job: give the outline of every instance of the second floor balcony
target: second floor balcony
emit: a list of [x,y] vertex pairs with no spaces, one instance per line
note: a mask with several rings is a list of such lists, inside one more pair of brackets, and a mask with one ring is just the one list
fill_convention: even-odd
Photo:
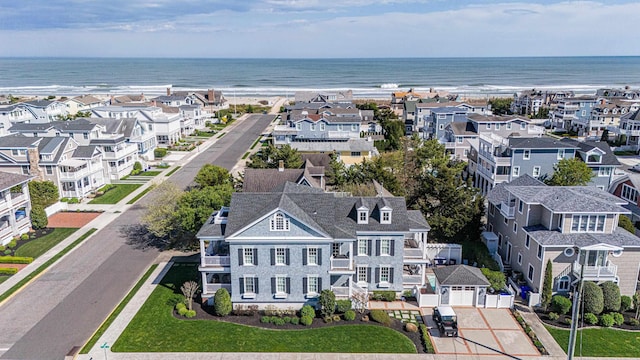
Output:
[[573,271],[576,277],[580,278],[580,274],[584,280],[593,281],[614,281],[617,276],[617,266],[610,261],[606,260],[603,265],[583,265],[578,262],[577,261],[573,263]]
[[330,270],[335,272],[346,271],[354,271],[354,262],[352,257],[348,254],[339,254],[341,255],[332,256],[330,260]]
[[513,219],[515,216],[515,201],[510,201],[508,202],[501,202],[500,209],[501,214],[506,218],[509,219]]

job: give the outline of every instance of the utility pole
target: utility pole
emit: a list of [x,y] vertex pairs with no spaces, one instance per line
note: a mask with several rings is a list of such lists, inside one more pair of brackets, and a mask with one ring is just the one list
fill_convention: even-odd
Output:
[[574,296],[572,308],[571,328],[568,348],[567,355],[567,360],[572,360],[574,357],[576,339],[578,327],[578,321],[580,302],[580,295],[582,290],[582,286],[584,271],[584,264],[580,264],[581,252],[578,248],[578,259],[577,261],[580,266],[580,275],[579,279]]

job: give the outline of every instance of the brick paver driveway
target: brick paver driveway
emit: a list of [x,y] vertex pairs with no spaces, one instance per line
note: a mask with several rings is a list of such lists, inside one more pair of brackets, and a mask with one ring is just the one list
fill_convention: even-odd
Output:
[[485,309],[466,307],[456,307],[454,309],[458,317],[459,338],[453,338],[440,337],[439,332],[431,317],[432,309],[423,309],[433,342],[437,354],[491,355],[502,354],[519,357],[526,356],[540,356],[538,351],[511,314],[509,309]]
[[95,212],[59,212],[54,214],[48,218],[48,227],[55,228],[80,228],[87,224],[97,217],[103,213]]

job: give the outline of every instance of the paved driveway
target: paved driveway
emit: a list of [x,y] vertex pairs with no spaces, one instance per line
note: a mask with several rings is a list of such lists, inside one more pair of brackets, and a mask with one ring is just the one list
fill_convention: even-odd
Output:
[[467,307],[456,307],[454,309],[458,317],[459,338],[453,338],[440,337],[439,332],[431,317],[432,309],[423,309],[435,349],[437,354],[491,355],[502,354],[519,357],[526,356],[540,356],[540,354],[514,318],[508,309],[483,309]]

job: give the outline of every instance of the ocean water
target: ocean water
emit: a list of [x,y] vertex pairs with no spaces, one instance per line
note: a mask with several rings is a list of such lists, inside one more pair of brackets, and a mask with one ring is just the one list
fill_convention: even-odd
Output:
[[400,58],[378,59],[189,59],[105,58],[0,58],[0,94],[58,95],[144,93],[148,95],[166,94],[166,88],[171,87],[175,90],[203,90],[209,88],[222,89],[227,96],[290,96],[297,90],[353,90],[355,97],[387,97],[393,90],[414,88],[418,91],[432,88],[474,97],[509,95],[524,89],[571,89],[580,94],[589,94],[602,87],[640,87],[640,57],[522,57],[518,58]]

